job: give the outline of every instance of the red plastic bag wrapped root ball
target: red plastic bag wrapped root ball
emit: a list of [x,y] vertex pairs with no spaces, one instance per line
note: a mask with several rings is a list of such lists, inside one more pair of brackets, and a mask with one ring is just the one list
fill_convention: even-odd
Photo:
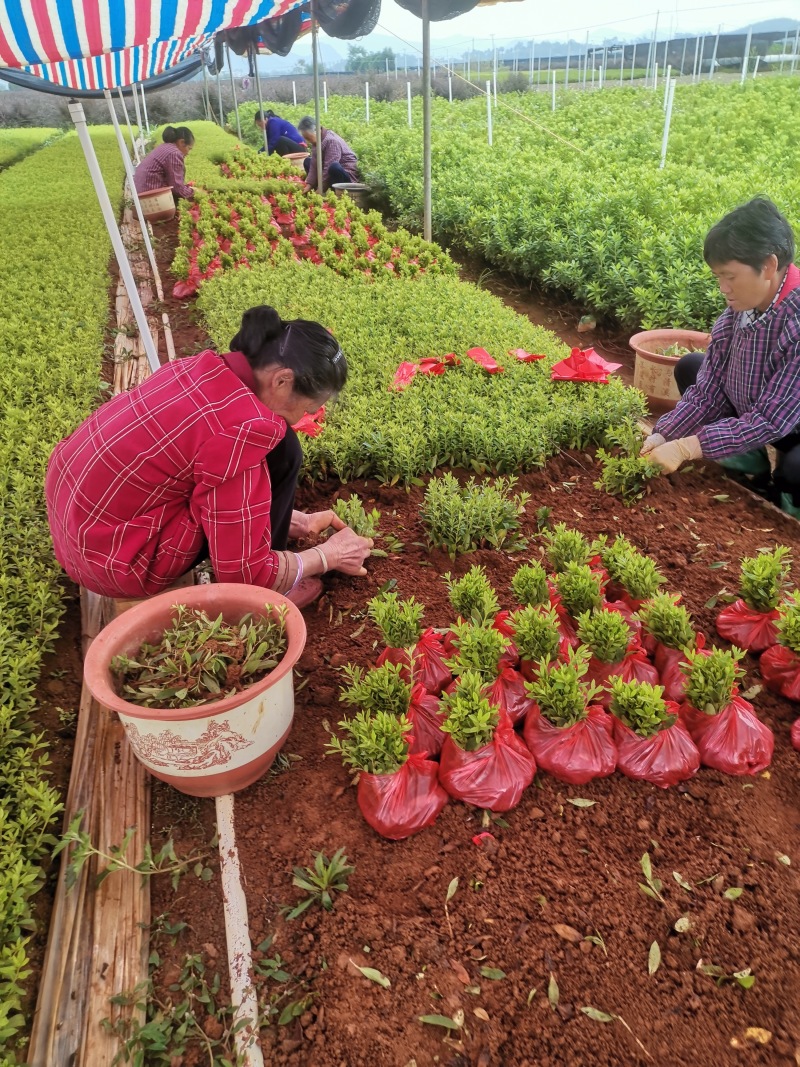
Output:
[[[659,677],[659,683],[664,689],[664,700],[681,703],[685,695],[687,678],[681,666],[689,662],[683,650],[671,648],[656,641],[653,656],[654,663]],[[705,635],[698,633],[695,639],[695,649],[701,652],[705,646]]]
[[[663,789],[695,776],[700,764],[700,754],[683,722],[679,719],[669,726],[648,737],[642,737],[614,716],[613,721],[613,733],[617,748],[617,769],[630,779],[646,781]],[[667,708],[673,713],[678,713],[677,705],[667,703]]]
[[440,782],[449,795],[466,803],[496,812],[506,812],[517,806],[524,790],[531,784],[536,770],[534,759],[514,730],[507,716],[501,714],[493,740],[475,751],[464,751],[448,735],[442,748],[439,775]]
[[424,631],[412,652],[411,659],[413,663],[413,678],[409,679],[408,667],[410,663],[408,649],[386,647],[375,662],[379,666],[386,662],[402,665],[406,669],[403,674],[404,680],[421,684],[428,692],[439,695],[452,678],[452,673],[445,663],[446,653],[440,635],[430,628]]
[[357,802],[367,823],[380,835],[391,840],[402,840],[432,825],[448,800],[448,796],[438,781],[439,766],[421,754],[412,754],[395,773],[378,775],[362,772],[357,785]]
[[702,765],[733,775],[755,775],[766,769],[771,761],[774,748],[774,737],[770,729],[758,719],[751,704],[739,696],[734,696],[730,703],[716,714],[706,714],[685,701],[680,708],[680,715],[699,751]]
[[759,670],[768,688],[778,693],[788,700],[800,702],[800,656],[791,649],[783,645],[775,644],[766,650],[761,657],[759,663]]
[[659,684],[659,677],[655,666],[650,663],[643,649],[638,647],[631,649],[619,663],[606,663],[593,656],[589,661],[585,681],[594,683],[602,687],[602,692],[595,697],[596,702],[606,710],[612,701],[609,681],[611,677],[621,677],[625,682],[634,680],[654,685]]
[[741,598],[724,607],[717,616],[716,625],[717,631],[722,637],[738,647],[755,654],[763,652],[778,643],[778,633],[775,623],[780,617],[779,611],[759,612],[749,607]]
[[412,725],[411,743],[410,752],[414,754],[421,753],[436,756],[440,753],[445,736],[441,729],[443,717],[440,698],[430,693],[419,683],[412,688],[407,716]]
[[534,704],[527,691],[524,677],[516,670],[511,667],[505,667],[494,682],[487,688],[487,696],[490,702],[497,705],[501,709],[501,714],[505,712],[513,725],[522,722],[530,709]]
[[612,735],[612,720],[600,705],[591,705],[587,710],[587,717],[571,726],[557,727],[544,717],[536,705],[528,714],[525,721],[523,736],[539,767],[560,780],[575,785],[581,785],[595,778],[610,776],[616,768],[617,754]]
[[800,718],[794,722],[791,731],[791,739],[793,747],[800,752]]

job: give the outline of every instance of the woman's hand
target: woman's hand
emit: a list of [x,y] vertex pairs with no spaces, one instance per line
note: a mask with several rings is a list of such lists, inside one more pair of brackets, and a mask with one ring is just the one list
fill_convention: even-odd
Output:
[[691,436],[664,443],[655,447],[649,456],[651,461],[659,465],[665,473],[674,473],[683,463],[703,458],[702,449],[698,436]]
[[646,456],[652,452],[657,447],[666,443],[666,439],[661,434],[655,433],[648,436],[644,442],[640,452],[640,456]]
[[322,549],[331,570],[337,570],[350,575],[364,576],[367,572],[363,565],[372,548],[374,543],[372,539],[360,537],[350,527],[344,527],[330,537]]
[[346,525],[332,510],[308,514],[293,510],[289,530],[289,536],[293,538],[306,537],[317,535],[331,528],[336,531],[343,530]]

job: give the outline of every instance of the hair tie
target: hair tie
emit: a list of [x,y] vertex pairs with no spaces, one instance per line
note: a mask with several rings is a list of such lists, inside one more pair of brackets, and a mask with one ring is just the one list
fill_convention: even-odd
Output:
[[329,358],[332,365],[336,365],[339,360],[344,358],[344,354],[340,346],[334,355]]

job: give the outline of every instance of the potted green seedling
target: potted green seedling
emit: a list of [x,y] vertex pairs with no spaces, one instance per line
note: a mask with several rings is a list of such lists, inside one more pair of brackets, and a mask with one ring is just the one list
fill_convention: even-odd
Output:
[[663,789],[692,777],[698,770],[700,763],[699,753],[686,728],[678,716],[678,705],[663,699],[663,687],[634,680],[627,681],[618,676],[610,679],[611,698],[610,709],[613,719],[614,738],[617,746],[617,768],[628,777],[649,782]]
[[586,612],[579,616],[577,634],[579,641],[591,652],[586,679],[596,683],[599,689],[596,700],[607,709],[611,698],[610,682],[613,677],[620,676],[628,680],[634,678],[654,684],[658,682],[658,674],[638,644],[632,644],[630,631],[626,621],[618,612],[607,610]]
[[791,701],[800,702],[800,591],[795,590],[779,608],[776,626],[778,643],[767,649],[760,658],[759,669],[768,687]]
[[722,637],[742,648],[755,654],[763,652],[778,642],[779,606],[789,587],[791,563],[790,550],[785,546],[778,546],[771,552],[765,551],[754,557],[742,558],[740,573],[740,598],[722,608],[716,619],[717,630]]
[[411,684],[402,665],[386,661],[379,666],[367,669],[351,664],[345,665],[342,669],[345,684],[340,693],[340,700],[349,706],[355,706],[371,715],[381,712],[408,719],[413,730],[410,748],[412,754],[422,752],[435,756],[440,752],[444,739],[441,729],[442,714],[439,697],[430,693],[419,683]]
[[652,657],[659,675],[659,681],[664,687],[666,699],[680,702],[683,698],[685,687],[685,677],[680,667],[686,662],[686,653],[696,648],[701,650],[705,644],[703,635],[696,633],[688,610],[681,604],[679,594],[657,593],[642,605],[636,616],[641,621],[644,633],[644,647]]
[[401,601],[395,592],[382,592],[368,602],[368,614],[380,631],[386,646],[379,656],[377,662],[378,667],[387,662],[401,665],[406,677],[422,685],[428,692],[439,695],[451,678],[451,673],[445,662],[445,652],[440,635],[431,628],[423,629],[422,622],[425,607],[412,597]]
[[456,677],[450,688],[457,686],[459,678],[467,672],[475,672],[483,679],[489,701],[507,714],[513,724],[520,722],[526,715],[530,704],[522,676],[514,667],[517,659],[516,652],[509,657],[510,640],[494,626],[490,619],[480,623],[461,622],[455,625],[451,632],[453,655],[446,663]]

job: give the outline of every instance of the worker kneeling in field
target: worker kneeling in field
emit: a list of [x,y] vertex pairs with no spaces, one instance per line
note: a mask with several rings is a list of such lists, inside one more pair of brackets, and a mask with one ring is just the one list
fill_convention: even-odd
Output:
[[770,200],[758,197],[729,213],[709,231],[704,244],[704,258],[715,275],[728,306],[713,327],[707,354],[691,353],[678,360],[674,374],[682,397],[674,409],[659,419],[641,451],[668,472],[676,470],[683,462],[704,457],[717,460],[730,469],[755,474],[770,472],[765,446],[772,443],[779,454],[773,481],[784,510],[800,518],[800,271],[793,263],[795,244],[790,224]]
[[[261,306],[247,310],[227,355],[208,350],[163,366],[139,386],[104,403],[52,452],[46,478],[46,498],[56,557],[70,577],[90,590],[109,597],[143,597],[159,593],[209,556],[218,581],[262,585],[285,595],[301,608],[312,602],[323,589],[318,575],[330,570],[361,576],[373,541],[358,536],[330,510],[307,515],[293,509],[302,450],[292,425],[342,391],[349,374],[345,357],[331,334],[319,323],[302,320],[283,321],[273,307]],[[289,538],[317,536],[330,528],[335,531],[322,546],[299,552],[286,551]]]
[[[254,119],[255,123],[262,131],[266,131],[266,151],[269,155],[274,153],[282,157],[289,154],[300,153],[306,151],[306,145],[303,137],[293,124],[279,116],[271,109],[265,112],[261,111],[256,112]],[[265,149],[263,145],[258,151],[264,153]]]
[[134,183],[137,193],[141,196],[158,189],[172,187],[174,200],[193,199],[195,190],[185,182],[185,159],[194,145],[194,137],[189,127],[178,127],[166,126],[162,133],[162,143],[145,156],[136,168],[134,175]]
[[[322,167],[323,191],[327,191],[335,184],[359,182],[358,161],[356,155],[343,138],[325,127],[320,127],[322,150]],[[311,150],[309,159],[303,161],[306,172],[306,181],[309,189],[316,190],[318,181],[316,147],[318,134],[315,121],[310,115],[301,119],[298,128]]]

